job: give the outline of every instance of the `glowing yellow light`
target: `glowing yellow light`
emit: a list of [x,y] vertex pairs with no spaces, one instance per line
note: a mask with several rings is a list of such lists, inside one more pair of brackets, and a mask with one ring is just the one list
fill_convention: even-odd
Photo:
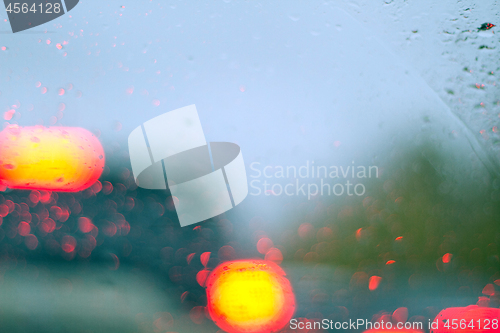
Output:
[[208,310],[215,323],[226,332],[273,332],[278,331],[285,326],[292,317],[295,309],[295,298],[289,282],[285,277],[284,271],[273,262],[258,260],[251,260],[247,261],[234,261],[220,265],[213,271],[207,279],[207,288]]
[[60,191],[80,191],[92,185],[100,176],[104,167],[104,151],[98,139],[91,133],[83,128],[71,127],[52,127],[46,128],[42,126],[22,127],[15,125],[10,125],[0,132],[0,184],[14,189],[36,189]]

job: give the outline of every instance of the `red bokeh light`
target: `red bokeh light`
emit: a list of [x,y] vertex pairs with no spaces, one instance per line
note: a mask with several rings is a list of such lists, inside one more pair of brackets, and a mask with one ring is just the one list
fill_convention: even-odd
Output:
[[25,236],[25,244],[30,250],[34,250],[37,248],[39,241],[38,243],[38,238],[34,235],[30,235],[32,234]]
[[26,222],[20,222],[18,226],[18,231],[19,235],[23,236],[27,236],[30,233],[31,229],[30,224]]
[[270,249],[274,247],[272,240],[266,237],[260,238],[257,244],[257,248],[258,252],[262,254],[266,254]]
[[265,257],[265,261],[266,260],[272,261],[278,264],[280,264],[283,260],[283,256],[281,250],[280,250],[277,248],[272,248],[266,253]]
[[453,254],[447,253],[444,255],[443,255],[442,259],[443,263],[449,263],[451,261],[452,255]]
[[56,227],[56,225],[55,221],[50,218],[45,218],[47,219],[43,220],[39,226],[40,229],[46,233],[50,233],[54,231]]
[[202,253],[200,257],[200,261],[204,267],[206,267],[210,258],[211,254],[211,252],[205,252],[203,253]]
[[67,235],[62,238],[61,245],[62,250],[67,253],[70,253],[74,251],[77,244],[77,243],[74,237]]
[[81,232],[85,233],[89,233],[94,227],[94,225],[90,219],[86,217],[80,217],[78,220],[78,225]]
[[378,276],[371,276],[369,280],[369,290],[373,291],[377,289],[378,288],[380,283],[382,280],[382,278]]

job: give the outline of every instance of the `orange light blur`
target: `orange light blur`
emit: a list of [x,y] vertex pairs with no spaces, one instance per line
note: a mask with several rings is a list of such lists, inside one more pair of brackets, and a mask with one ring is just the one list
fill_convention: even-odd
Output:
[[0,184],[12,189],[29,189],[63,191],[71,192],[83,190],[92,185],[99,177],[103,171],[105,158],[102,146],[98,139],[90,132],[82,128],[74,127],[45,127],[41,126],[21,127],[14,125],[10,125],[0,132]]
[[286,325],[292,317],[295,310],[295,297],[289,281],[285,277],[285,272],[275,263],[262,260],[242,260],[223,263],[211,273],[206,282],[207,290],[208,310],[213,321],[223,330],[230,333],[237,332],[244,333],[259,332],[277,332]]

